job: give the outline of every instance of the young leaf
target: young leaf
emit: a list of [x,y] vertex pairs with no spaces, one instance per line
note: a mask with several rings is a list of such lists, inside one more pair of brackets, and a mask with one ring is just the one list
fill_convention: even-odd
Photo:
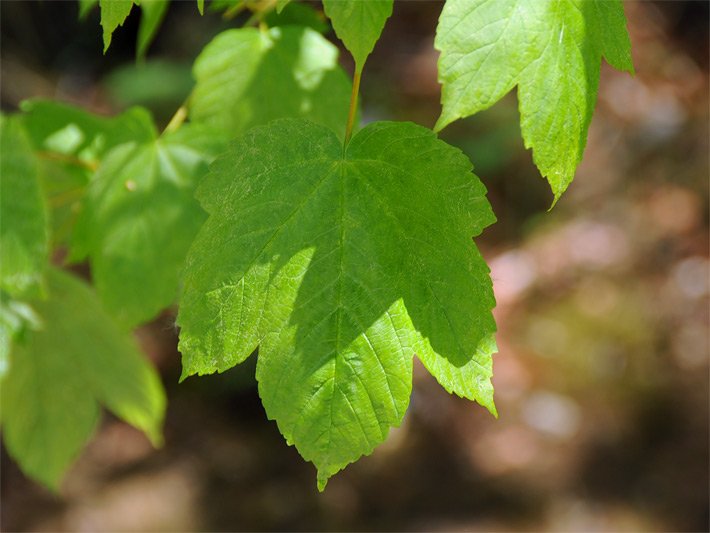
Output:
[[351,53],[355,61],[356,71],[361,72],[367,58],[372,51],[381,34],[387,19],[391,16],[393,8],[393,0],[323,0],[324,11],[331,20],[334,29],[337,35]]
[[198,12],[199,10],[200,15],[203,15],[204,13],[204,0],[197,0]]
[[34,307],[42,322],[39,331],[28,331],[23,342],[15,344],[10,372],[3,382],[1,394],[3,435],[7,451],[20,465],[26,474],[56,489],[64,472],[93,432],[98,420],[100,403],[124,420],[145,432],[156,445],[161,443],[161,428],[165,407],[165,397],[158,375],[141,355],[130,338],[119,332],[100,306],[93,293],[85,284],[69,274],[52,269],[48,271],[49,299],[34,302]]
[[288,117],[304,117],[340,132],[346,120],[350,95],[350,83],[337,62],[338,50],[317,32],[307,28],[283,27],[262,32],[253,28],[234,29],[223,32],[207,45],[195,62],[194,73],[197,82],[190,103],[190,116],[193,121],[204,122],[236,137],[253,126],[264,124],[273,119]]
[[141,58],[145,57],[147,51],[154,38],[167,10],[169,4],[169,0],[142,0],[140,4],[142,14],[139,27],[137,43],[137,56]]
[[281,13],[281,11],[292,1],[290,0],[277,0],[276,5],[276,9],[277,13]]
[[123,25],[133,6],[134,0],[99,0],[101,12],[101,25],[103,29],[104,54],[108,49],[111,42],[112,34],[118,26]]
[[77,228],[91,263],[93,279],[98,293],[107,308],[125,325],[132,326],[152,318],[162,309],[173,303],[177,296],[178,280],[188,248],[204,219],[204,213],[193,196],[195,186],[206,170],[210,157],[203,143],[193,143],[189,136],[192,126],[184,125],[179,134],[170,135],[145,143],[130,143],[119,146],[108,154],[88,189]]
[[48,232],[47,211],[40,185],[37,166],[30,144],[18,118],[0,116],[0,177],[0,279],[0,289],[6,291],[12,296],[35,295],[41,293],[45,268],[48,260]]
[[491,313],[494,302],[488,269],[471,239],[494,220],[482,183],[471,173],[471,164],[461,152],[437,139],[430,130],[408,123],[373,123],[355,135],[345,150],[333,131],[307,121],[291,119],[250,130],[213,164],[197,195],[210,216],[190,249],[178,319],[184,376],[224,371],[245,360],[258,345],[257,376],[260,394],[269,417],[276,420],[287,441],[318,468],[319,488],[323,488],[328,478],[384,440],[390,427],[400,424],[408,403],[411,387],[413,354],[417,355],[447,390],[475,400],[495,412],[490,381],[495,326]]
[[466,117],[489,107],[517,85],[523,138],[527,148],[532,148],[534,162],[547,179],[557,200],[573,179],[577,165],[581,161],[597,94],[601,56],[618,69],[633,72],[623,7],[619,0],[448,0],[444,6],[438,26],[435,47],[442,52],[439,61],[439,78],[442,85],[442,114],[436,126],[437,131],[459,118]]

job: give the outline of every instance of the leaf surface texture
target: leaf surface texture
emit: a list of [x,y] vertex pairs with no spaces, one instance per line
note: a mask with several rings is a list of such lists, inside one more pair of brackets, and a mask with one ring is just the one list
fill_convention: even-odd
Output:
[[198,189],[198,197],[209,216],[189,252],[179,315],[183,376],[224,371],[245,360],[259,346],[257,374],[260,394],[269,417],[276,420],[286,439],[317,466],[321,489],[331,475],[384,441],[390,427],[400,424],[410,398],[413,357],[415,353],[447,390],[474,400],[495,411],[490,381],[495,325],[490,311],[494,304],[489,271],[471,239],[494,220],[482,183],[471,173],[471,164],[461,152],[437,139],[430,130],[408,123],[373,123],[356,134],[345,151],[335,133],[305,120],[281,120],[249,131],[212,165],[211,171]]
[[633,72],[630,47],[622,3],[617,0],[448,0],[444,6],[437,30],[435,46],[441,53],[438,66],[442,92],[443,111],[435,129],[441,129],[456,119],[469,116],[491,106],[517,85],[522,133],[526,148],[532,148],[534,161],[543,176],[548,179],[556,199],[563,193],[572,180],[585,148],[588,129],[596,101],[602,56],[615,68]]

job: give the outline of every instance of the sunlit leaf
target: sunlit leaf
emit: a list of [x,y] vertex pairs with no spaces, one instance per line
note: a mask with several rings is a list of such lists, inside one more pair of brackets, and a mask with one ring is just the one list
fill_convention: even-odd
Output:
[[335,134],[306,120],[282,120],[251,130],[214,163],[197,194],[210,216],[190,251],[178,318],[184,377],[226,370],[243,361],[259,346],[257,373],[260,394],[269,417],[276,420],[283,435],[317,466],[320,489],[329,477],[363,454],[370,453],[403,418],[411,391],[412,357],[416,354],[447,390],[477,401],[494,412],[491,370],[495,326],[491,313],[494,302],[488,269],[471,239],[494,220],[481,183],[471,172],[471,164],[461,152],[439,140],[430,130],[408,123],[372,123],[355,135],[345,150]]

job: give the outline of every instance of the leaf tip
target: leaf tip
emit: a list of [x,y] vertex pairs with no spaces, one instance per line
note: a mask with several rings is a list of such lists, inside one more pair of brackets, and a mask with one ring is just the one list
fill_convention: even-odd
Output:
[[326,475],[320,473],[320,471],[319,471],[317,480],[317,484],[318,492],[323,493],[327,485],[329,477]]

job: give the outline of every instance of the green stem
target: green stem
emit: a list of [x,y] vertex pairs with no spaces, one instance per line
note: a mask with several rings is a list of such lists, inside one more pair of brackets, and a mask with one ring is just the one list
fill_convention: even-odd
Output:
[[177,130],[183,123],[186,119],[188,113],[186,104],[182,104],[177,110],[165,128],[163,133],[171,133]]
[[357,102],[360,84],[362,68],[356,68],[354,75],[350,103],[348,116],[345,133],[344,145],[347,145],[352,135],[357,109]]

